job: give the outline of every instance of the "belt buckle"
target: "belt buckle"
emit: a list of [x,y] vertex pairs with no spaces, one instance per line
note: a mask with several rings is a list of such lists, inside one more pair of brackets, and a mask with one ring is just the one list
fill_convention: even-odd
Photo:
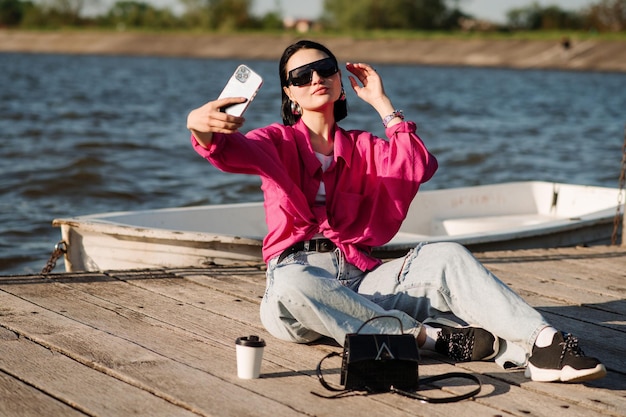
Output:
[[317,242],[317,248],[319,252],[330,252],[331,250],[331,244],[329,241],[325,240],[321,240]]

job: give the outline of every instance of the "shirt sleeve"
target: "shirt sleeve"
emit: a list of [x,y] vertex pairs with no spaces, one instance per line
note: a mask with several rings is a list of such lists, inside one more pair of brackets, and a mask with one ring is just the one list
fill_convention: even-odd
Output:
[[255,175],[263,175],[275,170],[276,162],[279,158],[275,144],[275,139],[283,135],[273,124],[267,127],[253,130],[244,135],[239,132],[228,134],[215,133],[211,144],[209,148],[203,148],[191,134],[192,145],[195,151],[217,168],[225,172]]
[[389,172],[395,172],[404,177],[410,178],[418,185],[430,180],[438,168],[438,163],[436,159],[428,150],[420,137],[416,133],[417,128],[415,123],[410,121],[406,121],[397,124],[386,129],[385,133],[390,141],[389,162],[388,168]]
[[[421,185],[433,176],[437,168],[437,161],[416,133],[416,125],[412,122],[403,122],[386,129],[388,141],[366,132],[351,132],[356,138],[357,149],[350,159],[349,169],[342,173],[337,179],[341,189],[337,189],[331,204],[331,228],[340,235],[341,240],[365,248],[383,245],[393,238],[400,228]],[[358,212],[358,216],[353,215]]]

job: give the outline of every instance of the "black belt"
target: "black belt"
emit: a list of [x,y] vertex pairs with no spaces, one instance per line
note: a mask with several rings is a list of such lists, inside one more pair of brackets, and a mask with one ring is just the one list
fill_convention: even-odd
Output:
[[315,240],[302,241],[295,244],[291,246],[281,253],[278,259],[278,263],[279,263],[291,254],[302,251],[313,251],[322,253],[326,252],[330,252],[336,249],[336,245],[328,239],[313,239]]

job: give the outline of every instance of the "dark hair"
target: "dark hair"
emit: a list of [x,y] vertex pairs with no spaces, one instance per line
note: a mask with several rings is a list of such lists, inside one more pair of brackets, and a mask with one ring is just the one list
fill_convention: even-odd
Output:
[[[285,92],[283,87],[288,87],[288,75],[286,71],[286,65],[289,59],[298,51],[302,49],[316,49],[322,51],[338,65],[337,59],[331,51],[323,45],[313,41],[307,40],[301,40],[287,47],[283,53],[279,63],[279,74],[281,85],[282,102],[281,107],[281,113],[284,124],[290,126],[294,124],[300,119],[301,115],[294,115],[291,109],[291,101]],[[334,103],[334,113],[335,121],[337,122],[343,119],[347,116],[347,104],[346,100],[341,98]]]

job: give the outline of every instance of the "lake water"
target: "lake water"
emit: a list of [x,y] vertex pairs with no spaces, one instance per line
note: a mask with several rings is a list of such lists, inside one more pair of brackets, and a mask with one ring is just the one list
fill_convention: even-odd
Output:
[[[60,231],[50,225],[53,219],[102,212],[261,200],[258,178],[220,173],[192,151],[185,125],[188,111],[217,96],[239,61],[206,59],[18,54],[0,54],[0,274],[39,273],[60,237]],[[439,172],[421,189],[435,189],[523,180],[542,180],[617,187],[626,119],[626,74],[610,73],[377,65],[393,104],[418,124],[419,134],[440,161]],[[246,115],[248,129],[279,121],[280,94],[276,61],[244,61],[262,75],[266,82]],[[382,136],[383,129],[376,113],[354,95],[344,74],[350,112],[342,127],[371,130]],[[61,260],[54,272],[64,271]]]

